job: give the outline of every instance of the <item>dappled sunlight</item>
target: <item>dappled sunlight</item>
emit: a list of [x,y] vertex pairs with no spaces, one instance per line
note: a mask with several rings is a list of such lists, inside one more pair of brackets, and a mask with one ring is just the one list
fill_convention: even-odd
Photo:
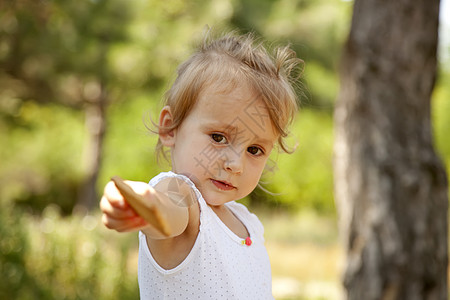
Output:
[[[138,299],[137,279],[138,241],[136,233],[120,234],[106,229],[101,222],[101,216],[97,213],[83,216],[61,217],[57,206],[51,205],[45,209],[41,219],[15,210],[3,209],[0,216],[0,232],[2,236],[0,247],[3,258],[8,260],[3,265],[11,293],[20,299],[29,295],[47,295],[43,298],[64,299],[73,299],[77,297],[85,299],[112,299],[116,295],[122,295],[124,299]],[[295,215],[262,213],[262,220],[266,227],[266,244],[272,266],[273,284],[273,293],[276,299],[319,299],[336,300],[340,299],[339,268],[342,254],[338,244],[333,219],[318,216],[312,213],[306,213]]]
[[266,244],[272,266],[273,284],[273,292],[276,299],[324,299],[337,300],[342,298],[342,293],[340,281],[340,272],[343,254],[338,240],[336,224],[333,216],[322,216],[306,210],[299,213],[292,214],[273,212],[269,214],[258,212],[262,217],[265,228]]
[[[68,217],[61,217],[59,209],[54,205],[50,205],[45,209],[41,218],[37,218],[29,214],[9,209],[4,205],[0,214],[0,233],[2,237],[0,245],[2,272],[8,279],[8,295],[15,299],[112,299],[119,295],[125,299],[138,299],[138,293],[136,276],[137,272],[137,262],[135,253],[137,249],[137,237],[130,235],[120,235],[105,228],[101,222],[100,214]],[[4,299],[5,287],[0,286],[0,298]]]

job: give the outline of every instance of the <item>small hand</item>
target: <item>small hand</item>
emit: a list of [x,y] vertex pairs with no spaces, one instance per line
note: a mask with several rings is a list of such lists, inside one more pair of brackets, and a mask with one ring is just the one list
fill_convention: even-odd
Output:
[[[102,221],[107,228],[115,230],[119,232],[127,232],[140,230],[148,226],[148,223],[140,216],[133,209],[127,202],[124,197],[120,192],[114,182],[110,181],[105,187],[103,196],[100,202],[100,208],[103,214],[102,217]],[[138,194],[139,194],[146,198],[150,198],[150,187],[145,182],[136,182],[126,181],[127,185]]]

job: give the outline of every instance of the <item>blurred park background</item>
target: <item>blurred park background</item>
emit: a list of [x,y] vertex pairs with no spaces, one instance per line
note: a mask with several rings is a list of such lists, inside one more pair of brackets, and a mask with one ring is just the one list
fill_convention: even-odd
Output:
[[[342,258],[337,231],[332,178],[333,114],[335,98],[339,88],[337,71],[341,48],[349,29],[353,1],[331,0],[166,0],[110,0],[50,1],[19,0],[0,2],[0,272],[0,299],[138,299],[137,272],[137,235],[110,232],[101,224],[98,202],[102,189],[111,176],[118,175],[131,180],[147,181],[161,171],[168,170],[168,165],[157,165],[154,153],[156,137],[145,127],[156,119],[161,105],[161,98],[173,79],[177,65],[187,57],[206,31],[206,25],[221,30],[252,31],[275,44],[290,43],[305,63],[301,97],[301,111],[293,128],[292,143],[300,143],[296,153],[274,155],[278,170],[265,176],[266,188],[278,195],[272,196],[257,190],[243,201],[258,213],[266,228],[267,245],[272,264],[274,296],[278,299],[340,299],[339,269]],[[439,73],[432,101],[432,114],[436,148],[450,171],[450,68],[449,23],[442,23],[440,32]]]

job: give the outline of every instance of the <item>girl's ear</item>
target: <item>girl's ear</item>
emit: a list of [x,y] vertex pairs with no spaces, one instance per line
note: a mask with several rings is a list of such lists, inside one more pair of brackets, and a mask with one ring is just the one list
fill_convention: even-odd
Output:
[[160,140],[163,146],[170,147],[174,146],[175,142],[175,129],[169,129],[173,124],[173,119],[170,107],[166,106],[161,110],[159,120],[159,128],[158,132]]

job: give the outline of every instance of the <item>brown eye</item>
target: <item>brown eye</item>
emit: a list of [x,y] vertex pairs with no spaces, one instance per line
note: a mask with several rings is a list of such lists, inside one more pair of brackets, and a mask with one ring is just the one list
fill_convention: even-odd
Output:
[[226,138],[223,135],[219,134],[211,134],[211,138],[215,141],[214,142],[222,144],[226,144],[227,142]]
[[247,148],[247,150],[250,154],[258,156],[264,154],[263,150],[258,147],[254,146],[251,146]]

